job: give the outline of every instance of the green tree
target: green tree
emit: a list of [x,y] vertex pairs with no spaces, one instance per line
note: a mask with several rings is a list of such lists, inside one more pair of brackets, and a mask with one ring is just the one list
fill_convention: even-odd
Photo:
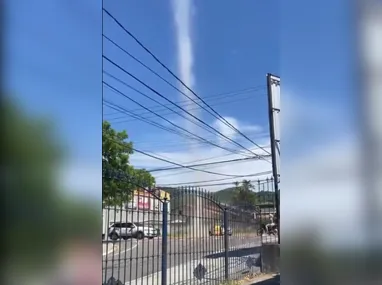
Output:
[[130,201],[134,190],[140,188],[149,188],[155,184],[155,179],[150,173],[143,169],[136,169],[129,164],[129,158],[132,153],[133,155],[133,146],[131,142],[127,142],[128,136],[126,130],[119,132],[112,128],[111,124],[107,121],[103,121],[102,145],[103,165],[103,169],[104,173],[108,173],[103,177],[103,204],[108,206],[115,205],[121,205],[126,202]]
[[[74,229],[80,229],[85,233],[81,236],[86,238],[86,234],[99,232],[100,224],[98,206],[94,212],[92,206],[78,201],[69,197],[63,197],[64,193],[57,190],[63,190],[57,180],[59,168],[65,155],[62,139],[56,134],[54,124],[50,118],[42,117],[33,113],[27,113],[18,102],[9,96],[4,96],[0,109],[4,117],[3,136],[4,186],[4,207],[5,212],[4,237],[8,251],[11,255],[7,258],[10,266],[17,266],[17,271],[27,268],[29,270],[45,268],[45,263],[53,264],[56,251],[67,242],[79,233]],[[90,231],[90,223],[95,223]],[[83,222],[85,215],[88,223]]]
[[246,180],[242,180],[241,184],[241,186],[239,182],[234,182],[235,187],[233,199],[234,204],[241,207],[245,209],[251,209],[255,207],[257,201],[257,197],[255,192],[251,190],[253,190],[253,186],[250,181]]
[[[59,142],[52,134],[52,126],[48,120],[29,115],[22,109],[8,96],[4,96],[0,106],[4,120],[2,138],[3,142],[4,198],[5,221],[3,231],[7,249],[13,255],[6,259],[20,266],[24,262],[32,265],[35,258],[39,256],[42,264],[51,254],[52,250],[47,251],[59,244],[60,236],[58,225],[62,222],[62,215],[57,209],[58,203],[55,180],[58,163],[61,156]],[[45,234],[48,226],[50,234]]]

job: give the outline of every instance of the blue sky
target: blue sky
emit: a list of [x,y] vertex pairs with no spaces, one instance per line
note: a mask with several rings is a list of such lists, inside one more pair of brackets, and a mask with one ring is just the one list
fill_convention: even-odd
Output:
[[100,13],[101,1],[22,1],[6,1],[9,9],[7,31],[7,48],[8,54],[6,58],[8,65],[6,76],[6,82],[11,94],[19,99],[30,112],[48,115],[58,127],[59,133],[72,155],[94,163],[100,163],[102,106],[101,95],[101,28]]
[[[220,12],[216,12],[216,2],[199,1],[191,8],[190,27],[191,33],[193,66],[191,68],[195,83],[191,88],[199,95],[205,97],[216,94],[259,86],[264,89],[234,98],[225,97],[225,103],[214,107],[223,116],[232,117],[247,125],[261,125],[267,132],[266,85],[266,72],[279,73],[279,35],[268,33],[261,25],[266,19],[272,17],[277,6],[277,2],[272,3],[248,2],[244,5],[221,3]],[[176,26],[174,22],[174,8],[171,1],[149,1],[145,2],[105,1],[104,7],[135,35],[172,70],[179,75],[178,62],[179,62],[176,32]],[[187,100],[185,96],[174,90],[131,59],[105,39],[104,54],[175,102]],[[179,83],[161,67],[112,20],[105,13],[104,18],[104,33],[132,54],[144,62],[173,84],[179,87]],[[139,147],[139,141],[153,141],[156,147],[158,140],[179,141],[179,137],[167,133],[143,122],[133,122],[115,124],[116,128],[127,129],[132,140],[137,142],[136,146]],[[161,102],[166,102],[137,83],[105,60],[104,69]],[[104,97],[127,109],[140,108],[126,99],[111,92],[106,88]],[[131,91],[131,96],[146,106],[153,106],[154,103]],[[203,111],[199,116],[210,125],[216,120]],[[129,90],[111,79],[106,77],[111,84],[124,92]],[[271,25],[272,29],[277,30],[279,25],[277,15]],[[152,151],[158,150],[148,147],[146,143],[142,148]],[[105,118],[116,118],[122,115],[112,115]],[[105,110],[106,114],[116,112],[112,110]],[[216,104],[217,100],[211,100],[211,104]],[[180,119],[175,115],[170,119]],[[144,26],[141,19],[146,18]],[[236,98],[244,98],[241,102]],[[113,121],[127,121],[122,119]],[[242,15],[239,19],[236,15]]]
[[[285,148],[299,151],[324,139],[347,135],[351,132],[352,123],[342,110],[352,108],[352,100],[348,99],[352,92],[352,61],[351,38],[345,0],[312,2],[307,6],[305,1],[295,0],[286,2],[276,1],[195,1],[190,22],[194,82],[193,88],[201,97],[258,86],[265,86],[265,74],[269,72],[282,76],[283,91],[291,106],[303,104],[308,115],[318,108],[319,115],[308,120],[297,119],[296,124],[286,130],[289,135]],[[101,1],[9,1],[10,12],[8,30],[8,68],[6,84],[13,95],[23,101],[26,108],[32,112],[49,114],[57,124],[62,139],[67,144],[73,159],[80,162],[78,168],[100,168],[102,104],[101,84],[102,68]],[[172,1],[116,1],[104,0],[104,7],[132,32],[164,62],[170,69],[179,74],[179,49]],[[222,115],[236,119],[240,126],[260,126],[267,132],[266,91],[260,91],[238,95],[241,100],[226,98],[227,103],[213,107]],[[126,129],[137,148],[154,152],[187,151],[183,146],[157,146],[164,142],[177,142],[176,137],[141,122],[132,121],[113,125],[119,129]],[[183,97],[135,63],[105,40],[103,53],[174,101],[183,101]],[[178,84],[114,23],[104,14],[104,33],[174,84]],[[108,63],[104,63],[104,69],[163,102],[160,98],[146,90]],[[138,108],[132,103],[106,90],[103,97],[129,110]],[[156,105],[131,91],[129,95],[149,107]],[[215,121],[205,113],[200,113],[201,118],[210,124]],[[125,91],[129,90],[109,79],[104,79]],[[306,144],[301,133],[314,139]],[[177,119],[176,123],[185,127],[185,121]],[[104,108],[104,114],[115,112]],[[263,142],[267,139],[260,136],[259,141]],[[210,99],[213,106],[218,101]],[[146,141],[155,141],[151,146]]]

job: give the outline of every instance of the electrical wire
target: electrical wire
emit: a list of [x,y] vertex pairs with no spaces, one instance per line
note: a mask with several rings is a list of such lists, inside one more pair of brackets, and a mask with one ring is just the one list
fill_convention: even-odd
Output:
[[[188,139],[195,140],[199,143],[206,143],[203,141],[201,141],[195,137],[185,134],[173,129],[167,127],[153,121],[148,120],[142,117],[143,118],[137,118],[155,127],[157,127],[166,131],[185,138]],[[111,108],[118,111],[123,112],[129,112],[126,110],[122,107],[115,105],[115,104],[104,99],[103,101]],[[247,154],[241,153],[234,150],[231,150],[227,148],[222,148],[225,150],[230,151],[234,151],[234,153],[230,153],[230,154],[247,156]]]
[[[151,125],[159,128],[168,132],[187,138],[192,139],[194,139],[194,137],[192,137],[178,131],[171,129],[160,124],[149,120],[141,116],[133,114],[129,114],[129,115],[137,118],[138,119]],[[127,115],[129,111],[115,104],[104,99],[103,101],[111,108],[115,110],[124,113],[122,112],[126,112]]]
[[[194,140],[191,142],[183,142],[183,145],[191,145],[195,146],[203,144],[205,144],[205,142],[196,138],[180,132],[176,130],[169,128],[154,121],[149,120],[139,115],[133,114],[129,111],[105,99],[103,101],[107,107],[108,107],[120,113],[123,113],[136,119],[158,128],[182,137],[187,139]],[[248,154],[238,151],[226,148],[222,148],[225,150],[229,151],[231,153],[227,154],[226,154],[222,156],[231,155],[240,155],[248,157],[250,157]],[[170,144],[169,146],[178,146],[182,144],[181,142],[176,142],[174,141],[172,145]],[[203,159],[201,160],[194,161],[194,162],[203,161],[209,159]],[[205,139],[210,140],[212,139],[205,138]],[[171,151],[174,151],[173,147]],[[167,145],[161,145],[163,146],[161,147],[165,146]],[[149,146],[153,146],[152,144]],[[191,163],[193,162],[188,162]]]
[[[160,141],[157,141],[155,137],[148,141],[136,141],[135,144],[141,146],[139,147],[145,146],[163,148],[171,148],[171,151],[189,151],[189,147],[192,146],[201,146],[201,144],[205,144],[203,142],[195,141],[181,141],[177,139],[173,139],[165,138]],[[215,140],[216,138],[217,137],[203,136],[206,139],[218,143],[218,140]],[[253,148],[254,151],[259,148]],[[249,158],[252,155],[248,155]]]
[[[233,181],[231,182],[214,183],[210,184],[201,184],[203,185],[198,184],[197,187],[203,187],[220,186],[233,185],[237,182],[242,183],[238,181]],[[265,185],[271,181],[273,180],[270,178],[269,177],[267,181],[267,179],[255,180],[248,180],[246,181],[253,182],[259,182],[258,184],[254,185],[255,188],[261,185]],[[158,184],[158,187],[166,187],[171,188],[173,187],[166,186],[162,186],[166,184]]]
[[[228,98],[233,96],[246,95],[250,94],[251,92],[260,91],[263,89],[267,89],[266,88],[265,86],[261,86],[257,87],[251,87],[243,89],[232,91],[222,93],[212,94],[214,95],[205,96],[205,99],[209,99],[220,100],[224,98]],[[184,100],[175,102],[176,103],[183,106],[183,107],[188,106],[195,105],[192,103],[188,101],[190,100]],[[166,110],[162,107],[158,106],[150,106],[151,109],[154,109],[158,108],[162,110]],[[103,115],[108,116],[119,114],[117,113],[119,112],[114,112],[116,113],[107,113]],[[135,111],[139,111],[143,110],[140,108],[136,108],[136,109],[129,110],[133,112]],[[170,104],[166,104],[164,105],[171,106],[171,104]],[[246,100],[244,99],[240,99],[236,98],[236,99],[241,100]],[[252,98],[248,98],[246,99],[251,99],[255,97],[250,97]],[[157,111],[161,111],[159,110],[154,110]]]
[[[222,181],[231,179],[233,178],[224,178],[220,179],[217,179],[201,181],[195,181],[178,183],[164,184],[160,184],[158,185],[165,186],[174,186],[178,185],[195,184],[204,183]],[[263,171],[265,172],[253,173],[255,174],[241,175],[237,176],[237,178],[241,178],[258,176],[270,174],[273,172],[271,171]],[[233,183],[236,182],[235,180]]]
[[[203,170],[198,169],[188,166],[183,165],[179,163],[171,161],[171,160],[163,158],[161,158],[158,156],[153,155],[141,150],[139,150],[133,147],[132,149],[133,151],[152,158],[157,160],[161,161],[178,166],[192,170],[206,173],[215,175],[229,177],[228,179],[237,178],[243,177],[243,175],[235,175],[225,174],[214,172]],[[111,140],[118,144],[121,142],[114,139],[109,139]]]
[[[202,102],[209,107],[209,109],[213,111],[215,115],[208,110],[198,102],[194,99],[190,97],[184,92],[175,86],[155,71],[133,55],[114,41],[107,36],[103,34],[104,39],[105,38],[115,46],[118,48],[131,58],[137,62],[148,70],[181,94],[185,96],[194,103],[214,117],[240,134],[248,140],[254,144],[259,147],[256,143],[252,141],[249,137],[245,135],[237,129],[223,117],[219,114],[208,104],[193,91],[187,86],[173,73],[157,59],[158,62],[162,64],[177,80],[181,82],[184,87],[185,87],[196,96]],[[135,39],[136,39],[130,32],[129,34]],[[149,53],[156,58],[150,51]],[[137,40],[138,44],[140,42]]]
[[[106,71],[104,71],[105,74],[122,84],[132,90],[140,94],[146,98],[162,106],[163,106],[170,111],[178,115],[196,125],[201,128],[202,128],[210,133],[214,133],[209,129],[208,129],[203,125],[206,125],[216,131],[218,131],[207,124],[201,125],[200,125],[195,122],[181,113],[176,111],[175,111],[169,107],[166,106],[162,103],[153,98],[137,89],[123,81],[110,73]],[[146,107],[144,107],[148,112],[152,113],[154,112]],[[164,98],[168,101],[174,104],[172,101],[167,99],[168,98],[162,97]],[[127,72],[126,70],[122,69],[123,71]],[[187,113],[193,115],[187,111]],[[251,152],[251,151],[247,149],[247,150]],[[183,107],[182,110],[184,110]]]
[[[252,97],[248,98],[239,98],[241,99],[236,98],[235,100],[230,100],[221,102],[221,101],[214,104],[213,105],[215,106],[235,103],[238,102],[242,102],[245,100],[253,100],[254,98],[255,97]],[[114,123],[114,124],[127,123],[133,121],[135,121],[135,119],[130,119],[126,120],[126,116],[120,116],[122,117],[110,118],[110,121]],[[164,112],[166,113],[163,113],[161,114],[165,116],[170,115],[175,113],[173,112]],[[198,107],[194,107],[196,108],[187,109],[190,111],[195,111],[201,109]],[[183,107],[193,106],[195,104],[186,104],[188,105],[183,105]],[[149,114],[147,112],[142,112],[141,115]],[[121,119],[125,119],[121,121],[116,121]],[[158,111],[163,111],[163,109],[161,110],[155,110]],[[115,116],[118,113],[114,113]]]
[[130,97],[112,86],[106,82],[104,80],[103,83],[105,85],[113,91],[121,95],[127,99],[131,101],[145,109],[151,112],[160,118],[164,120],[175,127],[189,134],[194,137],[199,139],[199,140],[204,142],[227,151],[239,154],[243,154],[235,150],[221,146],[215,143],[205,139],[202,137],[197,135],[178,125],[172,122],[166,118],[149,109],[135,100]]
[[[207,158],[199,159],[191,161],[186,162],[188,163],[192,163],[205,161],[217,158],[220,158],[235,155],[235,154],[230,153],[228,154],[221,155],[209,157]],[[156,178],[162,178],[172,176],[174,176],[174,173],[168,173],[170,174],[159,175],[155,175]],[[193,172],[192,170],[182,170],[184,171],[177,172],[175,175],[183,174]],[[264,147],[270,147],[268,146],[270,145],[266,146]],[[214,167],[209,167],[212,168],[216,168]]]
[[[159,175],[155,174],[155,177],[159,179],[160,178],[175,176],[192,172],[192,170],[181,170],[180,168],[178,169],[170,170],[170,173],[157,176]],[[215,169],[223,166],[219,165],[221,164],[217,164],[213,165],[206,165],[208,166],[207,168],[203,167],[202,169],[209,169],[207,170]],[[245,161],[234,161],[229,163],[234,164],[236,164],[244,162],[247,162]]]
[[202,170],[195,168],[183,165],[169,160],[160,158],[159,157],[148,153],[143,151],[138,150],[134,148],[132,148],[133,150],[134,151],[141,154],[152,158],[158,160],[182,167],[183,168],[185,168],[196,171],[216,175],[230,177],[244,177],[241,175],[233,175],[218,173],[205,170]]
[[[151,55],[154,59],[157,62],[171,74],[175,78],[189,91],[194,95],[212,111],[216,115],[215,117],[244,137],[249,141],[255,145],[261,148],[260,146],[239,130],[230,123],[222,116],[217,112],[198,95],[189,87],[173,72],[153,54],[142,42],[122,25],[113,15],[104,8],[103,7],[103,11],[107,13],[109,17],[110,17],[132,38],[136,41],[138,45],[142,47],[145,51]],[[186,94],[185,92],[179,91],[189,99],[199,106],[204,109],[208,112],[208,110]],[[269,154],[271,153],[264,149],[262,149]],[[213,115],[210,111],[209,114]]]
[[[164,129],[164,126],[159,124],[144,117],[139,114],[135,114],[130,111],[123,108],[121,109],[115,109],[120,107],[110,102],[106,100],[102,101],[108,103],[103,105],[117,111],[115,113],[124,114],[133,118],[149,124],[159,128],[166,130],[170,132],[173,132],[173,130],[170,131],[169,128],[165,127],[167,129]],[[152,140],[149,141],[141,141],[135,142],[135,144],[139,144],[150,143],[150,146],[165,147],[171,147],[184,145],[185,146],[192,146],[190,145],[196,146],[201,144],[205,142],[198,140],[191,142],[169,141],[167,141],[167,143],[156,144],[152,144]],[[216,136],[209,138],[207,137],[203,137],[208,140],[213,140]],[[184,134],[181,135],[184,137],[194,139],[189,136],[184,136]],[[240,154],[244,155],[248,155],[244,153],[240,153]],[[179,132],[175,133],[175,134],[179,134],[181,132],[177,133]],[[112,107],[109,107],[111,103]],[[116,123],[112,122],[110,122],[114,124]],[[265,135],[267,134],[263,134],[261,135]],[[231,155],[233,154],[229,154],[227,155]],[[202,159],[205,160],[207,159]]]
[[[141,80],[123,68],[114,62],[104,55],[103,54],[103,58],[104,58],[115,66],[117,67],[131,77],[159,96],[175,106],[183,111],[195,119],[199,122],[208,127],[219,134],[219,135],[240,147],[252,153],[252,154],[256,156],[257,154],[245,147],[241,144],[231,139],[206,123],[195,116],[194,115],[175,103],[167,98],[156,90],[151,87]],[[134,88],[130,86],[133,89],[152,100],[154,100],[152,98]],[[193,123],[196,123],[191,120],[189,120]],[[267,162],[271,163],[270,161],[266,160]],[[129,85],[125,83],[126,86],[129,86]],[[162,104],[158,102],[157,100],[157,103]],[[169,109],[172,111],[174,110]],[[268,153],[270,152],[265,151]]]
[[[164,126],[156,122],[143,117],[139,115],[135,114],[128,113],[129,111],[123,108],[117,109],[121,107],[106,100],[103,100],[106,106],[118,112],[126,115],[158,128],[182,137],[193,141],[173,141],[169,143],[153,144],[152,141],[148,142],[148,141],[141,143],[150,143],[150,147],[156,146],[157,147],[171,147],[171,150],[174,151],[174,147],[182,146],[186,147],[187,146],[198,146],[205,145],[205,142],[175,130]],[[227,155],[234,155],[238,154],[243,156],[250,157],[250,155],[236,150],[231,150],[235,152],[226,154]],[[205,139],[210,141],[215,138],[204,137]],[[188,149],[179,149],[176,151],[185,151]],[[141,145],[138,141],[134,143]],[[202,159],[205,160],[207,159]]]
[[[247,158],[242,158],[227,160],[220,161],[207,163],[195,164],[191,165],[187,165],[185,166],[192,167],[196,167],[214,165],[226,163],[239,162],[254,160],[257,159],[257,160],[260,158],[256,157],[249,157]],[[149,170],[146,171],[150,172],[154,172],[165,171],[181,169],[184,167],[178,167],[174,166],[176,167],[160,168]],[[269,155],[268,156],[269,158]]]

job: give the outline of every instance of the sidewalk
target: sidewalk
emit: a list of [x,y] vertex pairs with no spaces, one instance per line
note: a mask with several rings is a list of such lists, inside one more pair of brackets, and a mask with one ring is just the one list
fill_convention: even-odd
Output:
[[[204,282],[209,281],[223,280],[225,271],[224,264],[224,256],[222,252],[218,252],[211,255],[216,255],[215,257],[198,259],[199,260],[193,260],[167,269],[167,278],[169,284],[204,284]],[[231,254],[229,257],[229,271],[231,276],[239,276],[245,272],[250,271],[256,274],[260,272],[260,269],[255,262],[259,257],[260,253],[248,254],[243,252],[243,254]],[[159,284],[161,280],[161,272],[159,271],[155,273],[132,281],[129,284],[139,284],[144,285]],[[252,262],[248,262],[248,257],[252,257]],[[273,285],[272,283],[264,285]]]

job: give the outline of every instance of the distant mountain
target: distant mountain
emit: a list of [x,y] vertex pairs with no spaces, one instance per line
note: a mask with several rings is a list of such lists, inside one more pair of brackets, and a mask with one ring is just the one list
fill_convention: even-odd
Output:
[[[165,191],[170,193],[172,200],[171,198],[172,207],[173,209],[185,204],[192,204],[193,200],[188,194],[187,196],[187,191],[181,190],[177,188],[167,187],[161,187],[161,189]],[[209,194],[218,202],[228,204],[233,204],[234,200],[235,191],[235,187],[230,187]],[[274,192],[268,191],[262,191],[256,192],[258,199],[259,204],[272,204],[274,201]]]
[[233,202],[235,193],[235,187],[232,187],[228,188],[214,192],[213,195],[218,202],[223,203],[230,204]]

